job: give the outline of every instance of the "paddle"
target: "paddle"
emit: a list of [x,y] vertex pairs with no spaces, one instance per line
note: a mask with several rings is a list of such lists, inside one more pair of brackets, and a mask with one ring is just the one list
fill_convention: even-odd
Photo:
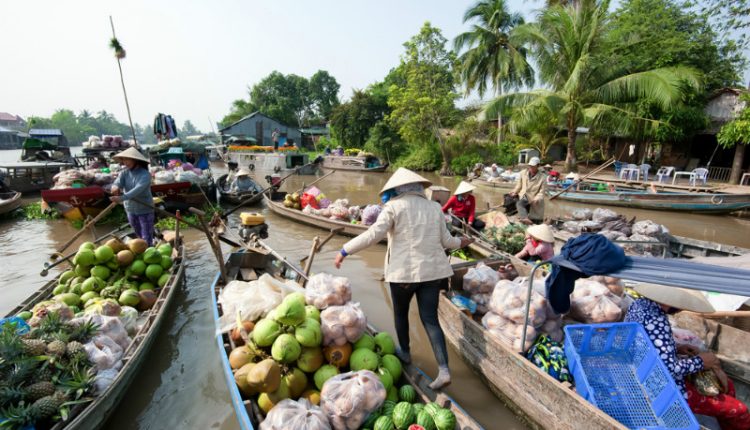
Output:
[[297,193],[303,192],[305,188],[308,188],[319,182],[324,179],[333,174],[338,170],[332,170],[332,171],[317,179],[308,185],[304,185],[300,189],[295,192],[299,192]]
[[[76,255],[78,251],[71,253],[52,263],[46,262],[44,264],[42,271],[40,272],[40,276],[45,277],[49,274],[49,269],[56,267],[64,262],[68,261]],[[98,239],[97,242],[99,242],[111,236],[113,236],[124,229],[130,225],[128,223],[124,223],[114,230],[106,234]]]
[[[332,229],[331,229],[327,237],[317,244],[316,249],[315,247],[315,252],[319,252],[325,244],[329,241],[336,235],[343,231],[343,227],[337,227]],[[301,262],[305,262],[309,257],[310,256],[306,256],[301,259]]]
[[[306,276],[310,276],[309,275],[314,258],[317,251],[320,240],[319,236],[315,236],[312,242],[312,246],[309,254],[307,257],[307,263],[306,263],[303,271]],[[304,278],[301,282],[301,286],[304,288],[307,282],[307,278]]]
[[227,276],[222,254],[218,241],[218,237],[214,237],[210,232],[210,230],[204,218],[205,212],[192,207],[188,210],[197,216],[202,226],[207,239],[213,251],[219,265],[221,279],[225,285],[227,282]]
[[119,203],[112,202],[101,212],[87,223],[54,253],[49,257],[53,259],[57,258],[62,257],[62,252],[64,251],[82,235],[89,227],[93,225],[109,213]]

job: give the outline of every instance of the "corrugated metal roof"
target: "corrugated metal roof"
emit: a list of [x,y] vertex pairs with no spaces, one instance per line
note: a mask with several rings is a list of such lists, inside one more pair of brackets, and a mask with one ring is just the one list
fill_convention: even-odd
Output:
[[31,136],[62,136],[63,134],[61,130],[59,129],[32,129],[28,131]]
[[285,127],[291,129],[297,129],[297,127],[287,125],[280,121],[274,118],[260,112],[261,111],[256,111],[252,113],[229,125],[219,130],[219,133],[231,128],[240,123],[257,115],[261,115],[266,118],[275,121]]

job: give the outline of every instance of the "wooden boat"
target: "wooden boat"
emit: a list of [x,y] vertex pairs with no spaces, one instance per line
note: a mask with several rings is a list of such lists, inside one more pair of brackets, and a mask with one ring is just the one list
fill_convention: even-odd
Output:
[[[217,185],[217,189],[221,200],[234,205],[238,205],[261,192],[262,188],[253,180],[253,187],[251,190],[240,192],[229,191],[230,184],[226,184],[228,176],[229,175],[225,174],[218,178]],[[256,199],[256,203],[260,203],[260,199]]]
[[[561,194],[557,198],[563,200],[594,205],[618,206],[652,210],[662,210],[714,214],[723,214],[750,208],[750,194],[720,194],[673,192],[655,193],[632,191],[599,192],[595,191],[575,191],[571,190]],[[557,192],[548,190],[549,195]]]
[[[160,291],[155,305],[148,311],[139,314],[139,321],[145,319],[139,331],[132,339],[132,343],[123,353],[123,366],[119,371],[115,379],[106,391],[94,398],[92,402],[78,405],[72,408],[69,419],[63,422],[58,422],[51,430],[86,430],[100,428],[112,413],[137,375],[140,368],[145,361],[152,345],[168,315],[169,308],[174,300],[177,290],[184,284],[185,274],[185,254],[184,247],[180,246],[176,248],[177,256],[174,260],[172,276]],[[10,317],[27,310],[31,310],[35,304],[51,297],[53,289],[57,286],[57,280],[52,280],[33,294],[5,316]],[[98,240],[103,241],[107,236]]]
[[107,195],[102,187],[98,186],[91,186],[80,188],[73,188],[42,190],[41,193],[42,201],[50,207],[56,210],[68,220],[82,220],[89,216],[94,217],[100,213],[109,203]]
[[516,182],[504,181],[505,180],[493,181],[489,181],[484,179],[478,178],[474,178],[472,179],[468,179],[467,181],[474,185],[476,185],[485,188],[489,188],[509,191],[514,189],[516,185]]
[[29,193],[51,188],[53,184],[53,177],[62,170],[73,167],[73,164],[57,162],[15,162],[0,164],[0,170],[4,170],[5,183],[9,188],[22,193]]
[[259,170],[265,172],[274,172],[289,173],[293,171],[301,175],[312,175],[316,173],[318,166],[314,164],[310,164],[309,155],[305,153],[300,153],[294,150],[281,150],[274,152],[260,150],[260,151],[253,150],[251,146],[245,148],[233,145],[228,147],[224,157],[225,161],[237,163],[238,167],[246,167],[252,170]]
[[358,171],[367,172],[384,172],[387,168],[389,164],[388,163],[382,164],[378,158],[372,155],[360,156],[348,156],[328,155],[323,157],[323,162],[322,167],[327,169],[336,170]]
[[654,187],[659,190],[685,192],[720,192],[718,187],[706,185],[696,185],[696,186],[672,184],[669,182],[643,181],[629,181],[625,179],[600,177],[593,176],[586,179],[584,183],[597,183],[614,184],[619,187],[629,188],[643,190],[647,190],[653,186]]
[[300,209],[288,208],[283,205],[283,200],[286,194],[283,192],[275,192],[272,198],[267,194],[264,195],[264,200],[269,210],[276,214],[300,223],[328,230],[336,228],[341,228],[340,234],[351,236],[356,236],[366,231],[370,227],[362,224],[352,224],[344,221],[334,220],[321,216],[303,213]]
[[[243,398],[236,384],[229,360],[229,354],[236,346],[226,333],[221,333],[220,319],[222,315],[222,309],[217,301],[223,285],[218,274],[212,286],[212,304],[214,320],[216,324],[216,340],[219,347],[224,376],[230,393],[233,407],[241,429],[246,430],[258,429],[263,416],[256,402]],[[287,272],[293,273],[287,266],[275,264],[279,261],[268,252],[234,252],[228,256],[226,266],[227,277],[230,282],[235,279],[246,280],[257,277],[264,272],[286,278]],[[403,374],[407,382],[415,388],[420,399],[424,402],[434,402],[449,409],[454,413],[457,423],[457,429],[466,430],[479,430],[483,428],[452,399],[445,394],[436,392],[429,388],[430,378],[416,366],[403,364]],[[369,327],[370,333],[374,332],[373,328]]]
[[22,193],[14,191],[0,193],[0,215],[6,214],[11,212],[15,210],[20,207],[22,203],[21,198]]

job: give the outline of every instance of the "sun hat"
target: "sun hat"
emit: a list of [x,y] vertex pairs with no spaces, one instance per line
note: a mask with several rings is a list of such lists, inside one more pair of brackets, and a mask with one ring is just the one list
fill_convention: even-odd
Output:
[[391,176],[381,190],[379,194],[381,194],[390,189],[393,189],[399,186],[415,183],[421,183],[426,188],[432,185],[430,181],[414,172],[408,169],[402,167],[397,169],[395,173]]
[[580,178],[579,174],[571,172],[566,175],[566,179],[576,181],[580,180]]
[[149,159],[145,157],[142,153],[135,148],[131,147],[119,153],[112,157],[116,162],[118,159],[127,158],[148,163],[149,163]]
[[551,229],[548,225],[544,224],[540,224],[529,227],[526,231],[529,235],[539,240],[544,242],[553,243],[555,239]]
[[245,168],[242,168],[238,170],[238,171],[235,175],[235,177],[247,176],[251,176],[251,171]]
[[540,160],[539,157],[533,157],[529,160],[528,165],[531,166],[537,166],[540,164]]
[[716,311],[703,294],[697,291],[680,288],[648,283],[634,285],[632,289],[640,295],[645,297],[655,302],[683,310],[702,313],[707,313]]
[[458,195],[471,192],[477,188],[465,181],[461,181],[461,182],[453,194]]

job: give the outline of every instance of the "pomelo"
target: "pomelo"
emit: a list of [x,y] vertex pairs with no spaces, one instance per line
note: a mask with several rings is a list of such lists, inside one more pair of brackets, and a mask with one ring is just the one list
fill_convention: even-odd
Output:
[[95,255],[98,263],[105,263],[112,259],[114,255],[114,250],[110,247],[106,245],[102,245],[95,250]]

